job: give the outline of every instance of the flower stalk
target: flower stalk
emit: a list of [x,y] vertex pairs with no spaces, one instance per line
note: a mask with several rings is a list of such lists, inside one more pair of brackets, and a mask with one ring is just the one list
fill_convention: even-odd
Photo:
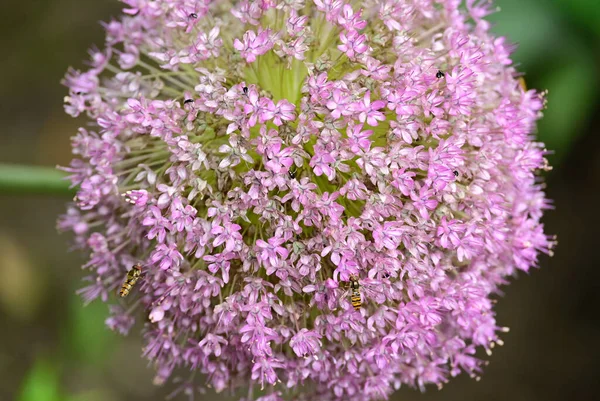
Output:
[[10,164],[0,164],[0,194],[38,194],[61,195],[73,195],[77,192],[72,187],[65,174],[62,172],[50,167],[34,166]]

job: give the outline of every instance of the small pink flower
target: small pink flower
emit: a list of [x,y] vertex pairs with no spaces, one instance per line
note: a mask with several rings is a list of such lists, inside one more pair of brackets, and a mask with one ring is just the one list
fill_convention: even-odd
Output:
[[331,116],[334,118],[338,118],[343,115],[348,115],[348,107],[351,103],[349,95],[344,91],[340,89],[334,89],[332,93],[332,97],[327,103],[327,107],[331,112]]
[[285,248],[281,246],[285,241],[283,238],[278,238],[274,237],[268,239],[268,243],[262,240],[256,240],[256,246],[260,249],[258,252],[259,259],[268,264],[269,265],[273,265],[277,264],[280,258],[284,259],[288,257],[289,251]]
[[367,52],[369,48],[368,44],[366,42],[366,36],[355,31],[351,30],[352,31],[343,31],[340,35],[340,40],[343,44],[338,45],[338,49],[343,52],[351,59],[355,59],[357,55],[361,55]]
[[149,199],[149,193],[145,190],[131,190],[126,192],[123,196],[126,201],[134,205],[142,207],[146,205]]
[[217,247],[225,243],[225,251],[230,252],[236,249],[240,244],[242,240],[242,235],[238,232],[242,229],[240,225],[229,222],[225,222],[222,226],[220,225],[213,225],[210,233],[216,236],[213,242],[213,246]]
[[320,348],[321,344],[320,340],[321,336],[317,333],[313,331],[310,331],[304,328],[294,335],[290,341],[290,345],[298,357],[304,357],[304,356],[316,354]]
[[429,212],[433,210],[437,206],[439,202],[433,198],[433,190],[425,186],[424,186],[419,189],[418,195],[415,190],[409,195],[413,201],[414,206],[419,212],[421,218],[425,219],[429,219]]
[[165,312],[160,306],[153,308],[149,315],[149,319],[152,323],[156,323],[161,321],[164,318]]
[[267,154],[268,160],[265,164],[265,167],[277,174],[281,173],[283,171],[288,171],[293,164],[293,158],[292,158],[294,150],[290,148],[281,149],[281,143],[276,143],[271,147],[267,150]]
[[255,62],[257,56],[264,54],[273,47],[274,43],[271,37],[271,29],[264,30],[260,27],[257,33],[251,30],[244,33],[242,41],[238,39],[234,39],[234,48],[239,51],[244,59],[249,63]]
[[379,249],[386,248],[392,250],[396,249],[400,244],[404,231],[401,224],[397,222],[386,222],[382,225],[377,225],[377,229],[373,231],[373,237],[375,241],[375,246]]
[[379,110],[386,106],[386,102],[382,100],[378,100],[371,103],[370,95],[370,91],[367,91],[362,101],[352,104],[352,110],[358,113],[358,117],[360,122],[364,123],[365,121],[371,126],[377,126],[379,121],[385,121],[385,115],[381,112]]
[[332,165],[335,161],[335,158],[331,154],[320,148],[315,148],[315,154],[310,162],[310,166],[313,167],[313,170],[316,176],[320,176],[325,174],[328,179],[331,180],[335,177],[335,171],[332,167]]
[[165,270],[169,270],[171,269],[176,270],[182,262],[184,258],[179,251],[176,244],[171,244],[167,245],[163,244],[159,244],[156,249],[151,255],[150,260],[153,263],[157,263],[160,269]]
[[305,28],[308,20],[308,16],[304,15],[300,17],[294,8],[291,12],[290,18],[287,21],[286,25],[288,34],[293,35],[297,35],[301,33]]
[[282,125],[284,121],[290,121],[294,119],[295,115],[294,111],[296,107],[285,99],[278,102],[274,109],[273,121],[275,125],[280,126]]
[[348,31],[359,31],[365,28],[367,24],[366,20],[361,20],[361,15],[362,9],[358,13],[354,13],[351,5],[345,4],[342,9],[342,10],[338,16],[337,22],[345,29]]

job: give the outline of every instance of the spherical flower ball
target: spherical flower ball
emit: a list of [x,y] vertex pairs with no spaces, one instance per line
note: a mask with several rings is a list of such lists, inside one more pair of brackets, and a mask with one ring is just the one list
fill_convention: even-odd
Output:
[[[544,106],[543,96],[520,85],[510,58],[511,46],[490,34],[486,16],[494,10],[489,2],[446,0],[255,0],[227,1],[191,0],[127,0],[122,18],[105,23],[106,42],[103,50],[92,49],[88,71],[69,70],[64,82],[69,88],[65,109],[72,116],[86,115],[90,119],[71,141],[75,158],[67,169],[78,193],[58,227],[75,232],[75,245],[89,255],[87,286],[80,291],[86,302],[99,298],[111,304],[107,326],[126,335],[138,316],[143,316],[144,355],[155,368],[157,385],[176,377],[185,393],[205,387],[242,394],[245,400],[382,400],[403,384],[422,388],[443,383],[462,372],[477,378],[484,363],[476,353],[502,343],[493,308],[494,298],[508,277],[536,266],[539,252],[551,253],[554,241],[544,233],[540,219],[550,203],[545,199],[539,172],[548,168],[543,145],[534,139],[535,124]],[[141,275],[123,300],[117,294],[134,264],[141,264]]]

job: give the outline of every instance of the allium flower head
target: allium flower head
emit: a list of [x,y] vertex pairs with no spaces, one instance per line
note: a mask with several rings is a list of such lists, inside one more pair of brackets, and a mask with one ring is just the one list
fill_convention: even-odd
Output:
[[[90,253],[88,286],[81,291],[86,300],[111,300],[133,263],[142,263],[142,277],[126,300],[144,312],[145,355],[157,369],[156,384],[189,370],[219,392],[228,388],[261,400],[382,400],[402,384],[420,387],[442,384],[463,371],[476,378],[483,363],[474,352],[493,348],[503,330],[495,320],[492,299],[510,275],[536,265],[539,252],[550,253],[553,242],[544,232],[539,218],[548,207],[537,172],[547,167],[543,145],[534,141],[533,134],[545,102],[541,95],[519,87],[506,42],[491,35],[484,17],[492,11],[490,2],[443,0],[251,0],[233,1],[187,0],[127,0],[123,18],[106,23],[105,50],[92,50],[89,71],[68,71],[66,111],[74,117],[85,113],[94,123],[73,137],[74,160],[66,169],[79,192],[59,226],[75,233],[76,245]],[[133,325],[136,308],[113,306],[107,325],[125,334]],[[356,311],[351,304],[351,276],[358,278],[361,305]],[[186,381],[186,392],[195,385]]]

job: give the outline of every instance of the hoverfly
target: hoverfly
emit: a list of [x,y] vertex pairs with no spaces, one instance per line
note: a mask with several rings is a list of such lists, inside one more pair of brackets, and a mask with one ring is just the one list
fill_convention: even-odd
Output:
[[137,263],[128,271],[124,281],[119,292],[120,297],[126,297],[140,277],[141,276],[142,266],[141,264]]
[[518,80],[518,82],[520,86],[523,90],[525,92],[527,92],[527,88],[525,80],[523,77],[519,77]]
[[356,275],[351,275],[350,278],[351,297],[351,301],[352,305],[356,311],[358,311],[362,305],[361,295],[360,290],[360,285],[358,281],[358,276]]

